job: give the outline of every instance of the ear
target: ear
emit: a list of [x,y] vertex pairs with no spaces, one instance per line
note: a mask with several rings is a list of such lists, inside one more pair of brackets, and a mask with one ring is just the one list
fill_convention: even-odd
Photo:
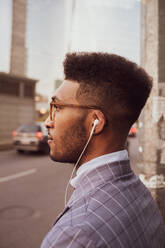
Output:
[[91,127],[92,129],[92,125],[93,126],[96,119],[98,120],[98,122],[95,127],[94,132],[94,134],[98,134],[102,132],[106,124],[106,119],[103,113],[99,110],[94,110],[92,114],[92,121],[91,125],[92,123]]

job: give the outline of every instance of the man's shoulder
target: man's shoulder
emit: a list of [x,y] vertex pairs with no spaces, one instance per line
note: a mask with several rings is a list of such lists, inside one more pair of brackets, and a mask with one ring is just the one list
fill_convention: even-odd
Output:
[[83,224],[85,220],[90,220],[89,216],[93,215],[100,211],[105,217],[109,218],[111,214],[116,216],[119,212],[124,211],[127,217],[131,215],[131,214],[135,214],[135,211],[130,211],[130,209],[134,209],[142,207],[143,203],[147,200],[151,203],[153,200],[151,195],[149,191],[134,173],[129,176],[120,178],[116,178],[113,180],[104,180],[94,188],[86,194],[85,194],[80,198],[72,204],[70,209],[66,215],[66,219],[70,221],[74,219],[75,220],[77,219],[78,223],[80,223],[80,219],[82,219]]
[[[65,247],[73,241],[73,247],[81,247],[81,243],[86,247],[109,247],[109,243],[113,247],[132,247],[136,242],[136,247],[151,247],[152,243],[154,248],[160,243],[160,247],[164,247],[165,241],[163,240],[165,236],[165,232],[161,218],[152,198],[149,192],[137,177],[132,177],[132,179],[122,183],[115,180],[112,182],[106,182],[97,186],[97,188],[77,201],[72,204],[52,229],[45,242],[50,242],[52,247],[56,247],[51,244],[60,245],[59,247]],[[41,248],[50,247],[48,246],[44,246]]]
[[148,190],[140,181],[136,176],[131,176],[130,180],[123,179],[111,181],[107,181],[103,182],[94,189],[87,194],[80,198],[72,204],[69,209],[65,214],[64,218],[60,219],[58,224],[67,225],[80,226],[84,229],[91,229],[91,226],[96,226],[103,225],[108,222],[115,221],[117,225],[120,225],[119,220],[122,219],[123,225],[127,225],[129,219],[131,218],[138,219],[138,215],[142,215],[141,214],[143,210],[147,205],[152,205],[151,203],[153,200]]

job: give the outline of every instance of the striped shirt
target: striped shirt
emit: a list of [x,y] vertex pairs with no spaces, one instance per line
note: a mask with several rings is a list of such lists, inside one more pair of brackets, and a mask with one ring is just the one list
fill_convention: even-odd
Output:
[[110,163],[106,163],[90,171],[86,171],[79,179],[76,184],[76,188],[73,193],[63,213],[59,216],[54,225],[41,244],[41,248],[108,248],[165,248],[165,229],[161,215],[149,191],[134,173],[131,169],[129,160],[121,160]]
[[71,186],[75,188],[77,183],[80,179],[83,174],[88,172],[94,169],[104,165],[106,163],[112,163],[118,161],[124,160],[128,160],[128,154],[127,150],[121,150],[119,151],[103,155],[93,159],[81,165],[78,169],[76,175],[70,182]]

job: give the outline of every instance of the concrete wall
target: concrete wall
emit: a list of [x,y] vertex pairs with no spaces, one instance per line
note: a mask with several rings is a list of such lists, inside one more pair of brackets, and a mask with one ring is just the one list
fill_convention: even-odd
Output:
[[35,85],[36,81],[25,77],[26,69],[26,26],[27,4],[27,0],[12,0],[12,28],[11,47],[10,70],[10,74],[0,72],[0,149],[12,143],[12,131],[17,128],[21,123],[35,122],[35,104],[34,99]]
[[[17,77],[10,74],[0,73],[0,148],[10,144],[12,143],[12,131],[16,129],[20,124],[25,123],[34,122],[35,120],[35,104],[34,99],[35,85],[36,81],[30,79]],[[12,86],[14,86],[16,90],[12,90]]]
[[159,77],[159,83],[165,83],[165,1],[163,0],[159,0],[159,59],[158,63]]
[[141,169],[140,177],[144,183],[149,188],[159,207],[165,221],[165,90],[164,86],[165,78],[165,17],[165,0],[142,0],[142,30],[141,63],[142,65],[148,73],[152,76],[153,80],[153,88],[150,97],[142,114],[140,119],[139,142],[142,149],[141,156],[142,160],[139,166]]

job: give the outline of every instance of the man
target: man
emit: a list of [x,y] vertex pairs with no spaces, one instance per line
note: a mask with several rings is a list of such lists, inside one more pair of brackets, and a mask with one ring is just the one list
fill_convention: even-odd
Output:
[[132,125],[138,118],[141,111],[144,106],[152,88],[152,80],[142,68],[120,56],[104,53],[71,53],[66,56],[64,63],[64,69],[65,79],[52,98],[50,112],[50,116],[45,123],[49,131],[49,136],[50,156],[54,161],[72,163],[76,164],[77,173],[76,177],[71,180],[71,184],[75,189],[65,209],[45,238],[41,246],[43,248],[76,248],[80,247],[89,248],[103,248],[107,247],[114,248],[165,248],[165,230],[162,218],[156,205],[149,191],[135,175],[130,167],[128,155],[125,146],[126,141],[129,130]]

